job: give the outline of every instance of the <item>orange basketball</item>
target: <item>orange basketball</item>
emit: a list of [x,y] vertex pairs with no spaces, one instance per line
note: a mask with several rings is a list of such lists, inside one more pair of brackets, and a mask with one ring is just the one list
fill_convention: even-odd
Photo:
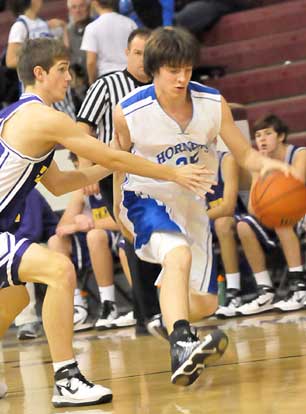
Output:
[[273,172],[263,179],[259,178],[254,187],[251,193],[251,201],[255,215],[261,223],[270,228],[275,228],[285,226],[290,226],[296,224],[306,213],[306,186],[299,180],[298,180],[291,175],[287,176],[280,172]]

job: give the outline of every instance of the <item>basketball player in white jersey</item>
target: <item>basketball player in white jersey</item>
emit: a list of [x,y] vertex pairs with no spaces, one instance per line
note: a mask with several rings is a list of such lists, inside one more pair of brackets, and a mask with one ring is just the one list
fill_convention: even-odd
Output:
[[[53,252],[37,244],[31,244],[26,238],[19,239],[13,235],[15,221],[19,219],[22,212],[25,198],[38,181],[54,194],[59,195],[96,182],[110,173],[109,169],[147,175],[155,179],[171,180],[201,194],[211,180],[207,176],[207,168],[199,166],[186,166],[179,168],[159,165],[123,152],[114,150],[86,134],[66,115],[51,108],[52,104],[63,99],[71,79],[69,72],[69,55],[67,49],[57,40],[45,38],[30,40],[23,45],[18,64],[19,77],[26,87],[25,92],[18,101],[0,112],[0,283],[0,337],[2,337],[18,313],[27,305],[29,298],[24,286],[25,282],[42,283],[49,285],[43,305],[43,321],[55,372],[55,386],[52,401],[55,406],[67,406],[88,405],[107,402],[112,399],[111,390],[100,385],[95,385],[85,379],[79,371],[72,348],[73,294],[75,286],[75,272],[69,259],[59,253]],[[94,162],[96,166],[78,170],[61,172],[53,159],[55,144],[60,144],[79,155]]]
[[[158,281],[161,286],[160,299],[162,312],[169,336],[172,362],[172,384],[189,385],[197,379],[206,364],[215,360],[223,354],[228,342],[226,335],[221,330],[216,330],[201,340],[190,330],[189,320],[199,318],[217,308],[216,281],[212,276],[213,260],[210,229],[203,202],[188,190],[182,189],[175,184],[139,177],[129,173],[123,182],[120,220],[134,238],[137,253],[141,259],[162,264],[163,269]],[[162,165],[172,165],[205,164],[216,173],[218,164],[214,142],[215,137],[219,134],[241,166],[263,174],[272,169],[278,169],[288,173],[289,167],[280,162],[266,158],[254,151],[235,125],[228,105],[217,90],[190,81],[193,65],[197,57],[196,41],[188,32],[179,28],[160,28],[153,32],[146,45],[144,55],[144,64],[147,74],[153,75],[154,84],[136,89],[120,101],[115,113],[115,126],[121,148]],[[120,197],[118,189],[123,179],[117,176],[116,194]],[[120,203],[117,197],[116,205],[117,215]]]

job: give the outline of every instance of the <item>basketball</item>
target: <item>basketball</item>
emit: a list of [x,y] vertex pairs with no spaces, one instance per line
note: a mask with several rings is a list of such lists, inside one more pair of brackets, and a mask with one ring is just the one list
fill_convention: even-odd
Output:
[[274,228],[295,225],[306,213],[306,186],[299,180],[293,177],[292,175],[286,176],[281,172],[273,172],[263,179],[259,178],[254,187],[251,193],[251,201],[255,215],[262,224],[270,228]]

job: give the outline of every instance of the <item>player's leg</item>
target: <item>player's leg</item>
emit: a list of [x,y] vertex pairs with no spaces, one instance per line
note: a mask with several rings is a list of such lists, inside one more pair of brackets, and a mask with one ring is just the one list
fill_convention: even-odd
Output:
[[52,359],[55,372],[55,381],[54,394],[52,399],[54,406],[65,406],[70,405],[74,406],[95,404],[99,402],[107,402],[111,400],[112,395],[110,390],[99,385],[95,385],[90,383],[82,377],[76,363],[72,347],[73,323],[73,297],[76,280],[75,271],[72,263],[67,257],[63,255],[36,244],[31,244],[22,256],[18,270],[19,280],[25,282],[43,283],[48,285],[46,294],[43,305],[42,314],[43,322],[50,349]]
[[115,301],[114,268],[113,270],[113,258],[111,248],[111,232],[100,229],[93,229],[87,233],[87,243],[91,262],[94,274],[98,285],[101,303],[101,307],[98,318],[95,324],[96,329],[102,329],[111,328],[112,321],[118,317],[118,310]]
[[237,314],[247,315],[259,313],[272,309],[273,309],[273,301],[275,294],[273,287],[271,278],[267,269],[265,256],[265,252],[262,246],[271,247],[275,247],[275,241],[272,240],[272,236],[251,216],[246,216],[237,223],[237,233],[239,238],[245,255],[254,275],[257,286],[257,297],[249,302],[244,304],[237,309]]
[[306,276],[303,269],[301,251],[300,242],[295,230],[291,227],[282,227],[275,230],[280,242],[288,267],[287,275],[289,288],[288,296],[283,300],[279,301],[274,304],[274,308],[284,311],[303,309],[306,297]]
[[201,340],[198,337],[191,329],[189,321],[189,277],[192,259],[192,252],[184,236],[179,233],[160,233],[154,232],[151,237],[149,244],[152,255],[163,265],[163,270],[157,283],[161,286],[160,299],[162,313],[169,335],[171,357],[172,375],[171,380],[173,384],[184,385],[190,385],[196,380],[204,368],[205,365],[219,358],[223,353],[227,345],[227,338],[222,332],[218,330]]
[[216,312],[216,316],[221,317],[226,317],[235,316],[236,310],[241,304],[241,280],[239,268],[239,259],[236,238],[236,221],[234,217],[222,217],[214,220],[214,229],[219,243],[222,262],[225,271],[226,283],[225,302],[224,306],[220,306]]

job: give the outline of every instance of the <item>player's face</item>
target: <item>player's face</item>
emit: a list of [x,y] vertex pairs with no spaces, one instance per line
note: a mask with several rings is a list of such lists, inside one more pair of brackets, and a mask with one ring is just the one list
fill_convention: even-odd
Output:
[[255,136],[256,144],[259,151],[260,152],[266,155],[273,155],[273,154],[276,150],[281,142],[280,136],[279,136],[272,126],[268,128],[256,131]]
[[50,101],[52,101],[52,103],[60,101],[64,99],[71,80],[72,79],[69,70],[69,61],[65,60],[59,60],[51,67],[48,73],[45,72],[45,75],[43,83],[43,87],[47,92],[50,97]]
[[154,75],[154,82],[157,88],[163,93],[171,97],[176,98],[182,96],[186,96],[188,84],[191,78],[192,72],[192,65],[177,67],[166,66],[162,66],[159,70],[159,72]]
[[143,58],[145,45],[147,38],[139,36],[135,36],[135,37],[130,44],[128,49],[126,50],[127,60],[127,69],[135,78],[141,82],[145,83],[150,80],[144,71],[144,63]]

